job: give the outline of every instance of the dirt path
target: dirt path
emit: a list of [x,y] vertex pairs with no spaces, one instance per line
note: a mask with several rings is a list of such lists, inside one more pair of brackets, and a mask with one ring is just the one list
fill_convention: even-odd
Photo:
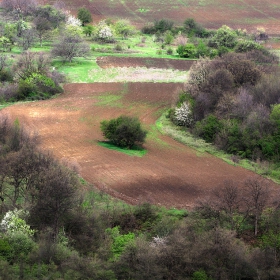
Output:
[[[65,85],[65,93],[55,99],[14,105],[2,110],[14,119],[18,118],[21,124],[26,126],[32,131],[37,131],[41,138],[41,146],[51,151],[58,158],[66,158],[79,166],[81,176],[99,188],[130,203],[137,203],[145,201],[170,207],[189,207],[193,206],[197,198],[202,198],[210,194],[213,189],[218,187],[227,179],[234,180],[237,185],[249,176],[255,176],[251,171],[230,165],[210,155],[197,155],[196,151],[185,146],[164,135],[160,135],[154,125],[162,110],[175,102],[179,91],[183,88],[183,84],[131,83],[126,84],[116,83],[97,83],[95,84],[71,84]],[[138,116],[149,133],[145,147],[149,151],[143,158],[133,157],[115,151],[109,150],[98,145],[98,140],[104,140],[99,128],[100,120],[115,118],[121,114]]]

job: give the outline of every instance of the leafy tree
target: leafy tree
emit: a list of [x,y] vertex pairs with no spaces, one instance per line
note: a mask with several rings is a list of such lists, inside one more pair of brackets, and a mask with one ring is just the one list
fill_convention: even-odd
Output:
[[78,35],[66,34],[66,35],[53,45],[51,52],[53,56],[60,56],[63,60],[64,61],[72,62],[73,58],[76,57],[84,57],[88,55],[90,51],[89,45],[83,42],[82,38]]
[[77,15],[79,20],[81,21],[83,26],[87,23],[90,23],[92,21],[92,17],[90,11],[87,9],[83,7],[79,9],[78,10],[78,15]]
[[202,121],[196,123],[196,133],[208,142],[212,143],[215,138],[216,133],[217,133],[221,130],[222,126],[222,125],[217,118],[213,115],[210,115]]
[[177,50],[177,54],[178,53],[180,57],[189,58],[196,58],[196,55],[197,53],[195,45],[191,43],[187,43],[186,45],[182,45],[178,46]]
[[132,35],[134,31],[134,27],[132,26],[128,20],[118,20],[115,24],[115,29],[116,33],[124,38],[126,38],[131,35]]
[[115,119],[109,120],[110,121],[105,120],[101,122],[101,130],[104,136],[118,146],[123,147],[131,148],[137,143],[141,144],[144,142],[147,132],[141,128],[141,125],[138,119],[131,117],[123,115]]
[[94,31],[94,27],[92,25],[88,25],[83,28],[83,32],[85,35],[90,37]]
[[165,44],[169,45],[170,44],[174,41],[174,36],[173,36],[171,31],[167,31],[165,34],[164,40]]
[[155,33],[158,32],[162,34],[169,30],[170,31],[171,31],[174,24],[175,23],[171,21],[166,19],[162,19],[160,20],[156,20],[154,23],[154,29]]
[[190,37],[193,36],[204,38],[209,36],[210,32],[208,31],[194,20],[193,18],[189,18],[184,21],[184,26],[185,30]]
[[225,25],[223,25],[220,29],[219,28],[209,42],[209,44],[211,47],[215,47],[217,48],[221,47],[232,48],[236,45],[237,41],[237,36],[236,32],[229,27]]
[[46,6],[38,6],[35,11],[34,14],[35,14],[35,18],[39,18],[47,20],[51,25],[53,30],[54,29],[57,28],[61,23],[65,22],[66,18],[66,14],[60,10],[56,9],[54,6],[48,5],[44,5]]

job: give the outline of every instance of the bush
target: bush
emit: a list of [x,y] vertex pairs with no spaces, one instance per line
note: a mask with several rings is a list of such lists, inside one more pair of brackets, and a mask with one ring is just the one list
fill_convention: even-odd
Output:
[[237,53],[238,52],[247,52],[255,50],[259,50],[263,47],[260,44],[253,41],[245,40],[243,40],[239,42],[238,43],[235,49]]
[[19,92],[18,99],[21,100],[30,99],[28,100],[41,99],[45,99],[57,93],[61,93],[62,92],[62,88],[56,85],[56,83],[49,77],[45,75],[34,73],[31,76],[25,79],[20,80],[19,85]]
[[197,56],[197,51],[195,45],[190,43],[185,44],[187,45],[182,45],[178,46],[177,50],[177,54],[178,53],[180,57],[187,58],[196,58]]
[[141,125],[138,119],[131,117],[123,115],[117,118],[108,121],[106,120],[102,121],[100,126],[104,136],[111,141],[116,145],[121,147],[132,148],[136,143],[140,144],[144,143],[147,132],[141,128]]
[[168,48],[166,52],[167,52],[168,55],[172,55],[173,53],[173,49],[172,48]]
[[222,126],[222,125],[217,118],[213,115],[209,115],[209,116],[200,122],[197,122],[195,127],[196,133],[200,136],[206,141],[210,143],[215,139],[216,133],[217,133],[221,130]]
[[11,72],[9,70],[3,69],[0,72],[0,82],[6,82],[4,81],[11,82],[13,80],[13,76]]

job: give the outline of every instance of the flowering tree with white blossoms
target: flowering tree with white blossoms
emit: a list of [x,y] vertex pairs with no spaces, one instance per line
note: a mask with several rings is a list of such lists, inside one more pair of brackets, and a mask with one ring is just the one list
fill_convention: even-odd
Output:
[[98,38],[104,41],[109,41],[113,40],[113,33],[110,27],[103,21],[101,21],[98,25]]
[[79,19],[72,15],[71,15],[69,11],[65,11],[66,21],[66,23],[65,28],[66,28],[68,32],[75,34],[81,34],[83,30],[82,27],[82,23]]
[[6,233],[6,234],[11,235],[18,233],[20,233],[29,236],[33,236],[35,232],[35,230],[30,229],[30,226],[26,224],[25,220],[20,217],[28,214],[22,210],[18,210],[16,209],[13,211],[8,211],[5,215],[0,224],[0,229]]
[[193,122],[192,112],[191,111],[190,106],[188,102],[183,102],[180,107],[176,108],[175,111],[174,117],[175,117],[177,124],[181,126],[185,126],[189,127]]

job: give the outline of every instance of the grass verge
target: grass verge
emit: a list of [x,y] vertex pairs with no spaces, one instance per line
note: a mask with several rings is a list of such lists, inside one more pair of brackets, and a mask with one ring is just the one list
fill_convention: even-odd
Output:
[[127,155],[132,156],[143,157],[147,152],[148,151],[140,147],[136,146],[135,145],[132,149],[122,148],[121,148],[115,145],[110,142],[104,141],[99,141],[98,144],[100,146],[113,150],[127,154]]

